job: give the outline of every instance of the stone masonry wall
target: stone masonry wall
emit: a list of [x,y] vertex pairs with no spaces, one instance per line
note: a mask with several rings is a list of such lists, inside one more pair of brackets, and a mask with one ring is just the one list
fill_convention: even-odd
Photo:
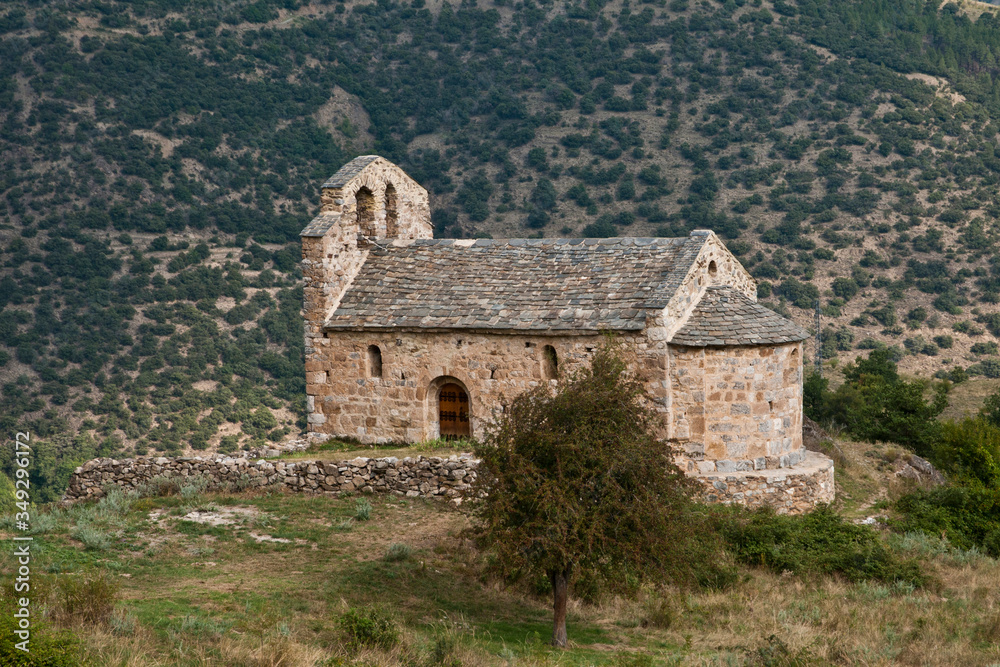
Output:
[[[471,429],[473,437],[482,437],[485,425],[504,401],[549,380],[543,378],[544,347],[551,344],[557,352],[559,374],[570,373],[588,363],[593,350],[603,342],[600,335],[538,336],[509,334],[336,332],[316,343],[315,367],[307,364],[307,408],[312,432],[354,437],[366,443],[415,442],[436,438],[439,434],[437,392],[444,383],[456,381],[470,396]],[[654,343],[641,334],[621,337],[627,354],[633,355],[634,368],[646,381],[647,390],[659,399],[659,408],[665,404],[665,342]],[[382,378],[371,377],[366,362],[368,346],[377,344],[382,354]]]
[[307,461],[253,460],[229,457],[204,458],[200,457],[115,459],[105,458],[91,460],[75,470],[63,499],[69,502],[103,496],[105,486],[114,485],[127,489],[136,489],[155,477],[182,480],[200,476],[210,481],[206,490],[237,488],[283,487],[296,492],[319,493],[391,493],[411,497],[432,497],[452,500],[461,498],[475,477],[476,460],[469,455],[447,457],[385,458],[378,459],[361,457],[348,461]]
[[692,348],[671,346],[669,364],[671,391],[672,440],[684,453],[686,461],[681,463],[689,473],[733,472],[794,467],[802,458],[802,375],[801,342],[775,346],[715,348]]
[[[402,496],[446,499],[457,505],[468,493],[475,478],[478,460],[464,454],[445,458],[420,456],[413,458],[359,458],[340,462],[316,461],[253,460],[220,456],[213,458],[191,457],[174,458],[94,459],[75,470],[62,501],[67,502],[100,498],[109,486],[137,489],[157,477],[177,480],[182,486],[185,480],[201,477],[210,481],[205,490],[236,488],[283,488],[293,492],[337,494],[346,493],[391,493]],[[833,463],[826,456],[806,451],[806,459],[794,470],[771,470],[749,473],[695,475],[702,486],[701,499],[707,502],[737,503],[752,507],[771,505],[780,513],[802,513],[822,502],[832,502],[834,495]]]

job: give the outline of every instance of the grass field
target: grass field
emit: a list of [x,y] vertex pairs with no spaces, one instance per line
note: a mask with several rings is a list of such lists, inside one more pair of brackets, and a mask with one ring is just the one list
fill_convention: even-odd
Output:
[[[40,508],[35,523],[34,594],[55,622],[79,636],[85,655],[96,665],[387,665],[413,667],[472,665],[808,665],[1000,665],[1000,564],[979,554],[953,550],[939,540],[913,536],[887,536],[898,550],[920,557],[933,578],[928,588],[849,583],[826,577],[805,579],[746,568],[733,588],[719,592],[649,586],[632,599],[611,597],[589,604],[572,600],[569,621],[570,649],[561,651],[546,646],[550,630],[549,600],[526,584],[506,588],[486,574],[484,558],[466,533],[471,520],[459,510],[430,500],[389,497],[343,498],[276,493],[204,494],[190,487],[173,496],[137,499],[115,497],[66,509]],[[887,481],[885,447],[841,442],[847,465],[839,472],[840,504],[846,514],[860,517],[878,510],[877,500],[896,492]],[[399,630],[399,642],[388,648],[352,648],[346,643],[340,617],[376,606],[392,617]],[[85,621],[82,611],[99,603],[85,596],[67,611],[65,585],[97,581],[117,586],[113,614]],[[2,562],[2,580],[10,582],[14,564],[9,554]]]

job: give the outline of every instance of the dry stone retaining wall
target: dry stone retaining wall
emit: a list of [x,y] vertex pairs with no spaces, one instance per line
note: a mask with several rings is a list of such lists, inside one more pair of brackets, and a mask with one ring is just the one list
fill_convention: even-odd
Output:
[[199,457],[114,459],[104,458],[91,460],[75,470],[63,500],[70,501],[103,497],[105,487],[114,485],[127,489],[138,489],[155,478],[175,479],[183,485],[185,479],[201,477],[208,480],[207,491],[229,488],[284,487],[292,491],[315,493],[392,493],[403,496],[460,499],[473,481],[478,460],[467,454],[448,457],[367,458],[361,457],[348,461],[289,461],[224,457],[208,458]]
[[[358,458],[348,461],[293,461],[220,457],[212,458],[190,457],[173,458],[95,459],[76,469],[63,499],[68,502],[102,497],[107,487],[114,485],[127,489],[138,489],[155,478],[173,479],[182,485],[188,480],[200,477],[210,481],[205,489],[283,487],[295,492],[318,493],[389,493],[410,497],[426,497],[446,499],[458,504],[470,488],[479,461],[468,454],[448,457]],[[807,511],[819,503],[833,502],[834,496],[833,461],[821,454],[806,451],[804,461],[794,469],[768,470],[730,474],[696,475],[702,486],[702,499],[708,502],[736,503],[751,507],[771,505],[780,513],[798,514]]]

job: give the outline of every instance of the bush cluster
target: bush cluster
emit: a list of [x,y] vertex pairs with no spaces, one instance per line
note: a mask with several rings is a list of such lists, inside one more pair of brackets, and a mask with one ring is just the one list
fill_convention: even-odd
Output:
[[[940,438],[940,425],[937,418],[946,406],[949,383],[939,383],[933,386],[923,381],[908,381],[900,377],[890,349],[874,349],[866,359],[861,359],[845,368],[845,382],[834,391],[828,390],[828,380],[816,374],[809,374],[804,384],[804,408],[807,416],[814,420],[840,425],[854,437],[862,440],[895,442],[906,445],[921,455],[928,455]],[[925,397],[929,388],[933,392],[930,401]]]
[[338,622],[344,642],[352,648],[374,648],[389,649],[398,644],[400,637],[398,624],[388,612],[379,607],[366,607],[362,608],[352,608],[345,612],[339,617]]
[[820,574],[837,575],[853,582],[873,580],[890,583],[900,581],[920,586],[927,580],[917,563],[903,559],[891,550],[871,527],[850,524],[828,506],[822,506],[803,516],[784,516],[775,514],[772,509],[726,511],[719,514],[718,527],[728,548],[739,563],[763,567],[776,573],[791,572],[802,575]]

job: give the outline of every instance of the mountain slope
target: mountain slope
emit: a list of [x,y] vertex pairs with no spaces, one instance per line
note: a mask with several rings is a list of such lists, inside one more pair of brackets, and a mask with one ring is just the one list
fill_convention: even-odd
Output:
[[302,371],[296,235],[315,211],[321,182],[354,155],[375,151],[396,162],[430,190],[438,236],[683,235],[695,227],[716,229],[760,281],[763,300],[809,326],[817,299],[822,307],[825,357],[884,344],[899,346],[904,370],[925,375],[951,373],[956,366],[999,377],[1000,271],[993,260],[997,235],[1000,24],[988,6],[892,1],[556,2],[392,3],[270,1],[214,3],[153,0],[146,2],[6,3],[0,15],[0,263],[2,425],[55,437],[66,452],[177,451],[187,446],[231,449],[255,439],[282,439],[301,418]]

